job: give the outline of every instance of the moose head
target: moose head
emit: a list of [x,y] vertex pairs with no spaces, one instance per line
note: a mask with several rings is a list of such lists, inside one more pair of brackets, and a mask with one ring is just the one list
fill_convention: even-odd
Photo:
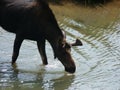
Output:
[[66,37],[65,33],[63,33],[64,37],[59,38],[57,46],[55,50],[53,51],[55,51],[54,55],[56,59],[57,57],[59,61],[64,65],[65,69],[65,71],[69,72],[70,73],[74,73],[76,69],[76,66],[74,60],[71,55],[71,47],[74,46],[82,46],[82,42],[78,39],[75,39],[77,40],[73,43],[71,43],[71,44],[66,41]]

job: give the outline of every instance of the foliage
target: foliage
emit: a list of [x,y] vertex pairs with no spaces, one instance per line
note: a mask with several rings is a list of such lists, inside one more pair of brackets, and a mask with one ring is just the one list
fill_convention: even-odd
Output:
[[[63,2],[74,2],[74,3],[77,3],[81,5],[84,5],[84,6],[96,6],[96,5],[102,5],[102,4],[105,4],[107,3],[113,1],[113,0],[48,0],[50,2],[56,3],[59,4]],[[116,1],[114,0],[114,1]]]

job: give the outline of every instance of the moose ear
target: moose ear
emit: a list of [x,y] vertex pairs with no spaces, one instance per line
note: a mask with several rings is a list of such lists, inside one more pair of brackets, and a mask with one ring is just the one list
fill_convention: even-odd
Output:
[[75,43],[72,43],[71,46],[82,46],[83,45],[81,41],[78,39],[76,39]]

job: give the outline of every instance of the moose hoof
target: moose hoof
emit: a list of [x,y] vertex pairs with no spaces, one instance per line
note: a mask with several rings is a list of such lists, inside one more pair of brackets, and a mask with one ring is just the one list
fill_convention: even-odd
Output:
[[10,63],[13,65],[17,64],[13,61]]

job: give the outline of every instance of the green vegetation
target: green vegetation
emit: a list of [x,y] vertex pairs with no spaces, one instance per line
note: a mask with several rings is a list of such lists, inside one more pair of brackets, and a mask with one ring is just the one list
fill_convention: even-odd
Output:
[[[90,28],[92,28],[92,30],[99,28],[106,29],[106,28],[110,28],[113,23],[114,25],[115,21],[119,20],[120,16],[120,1],[116,2],[117,1],[113,2],[112,2],[101,7],[99,6],[94,7],[96,8],[86,7],[82,7],[82,6],[71,3],[63,3],[62,5],[54,4],[50,4],[50,6],[55,15],[57,19],[58,22],[59,20],[59,24],[60,26],[65,25],[70,27],[74,27],[74,29],[85,30],[84,25],[87,29]],[[78,25],[75,24],[75,25],[71,23],[74,23],[74,21],[79,24],[83,25],[83,27]],[[70,20],[74,20],[72,22],[68,21]],[[86,31],[88,32],[88,30]]]
[[103,5],[113,1],[119,1],[117,0],[47,0],[50,2],[60,4],[64,2],[71,2],[79,4],[85,6],[90,6]]

